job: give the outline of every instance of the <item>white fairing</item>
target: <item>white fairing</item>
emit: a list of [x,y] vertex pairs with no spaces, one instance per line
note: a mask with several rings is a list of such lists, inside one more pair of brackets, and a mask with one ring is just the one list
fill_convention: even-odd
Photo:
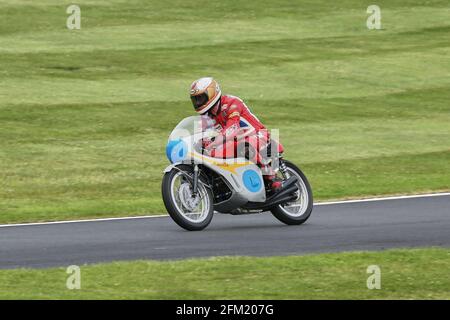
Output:
[[[266,196],[262,174],[260,168],[256,165],[248,161],[244,158],[228,159],[219,159],[208,157],[203,156],[203,161],[199,162],[213,170],[223,177],[234,190],[251,202],[263,202],[266,200]],[[216,161],[220,160],[220,165],[213,163],[212,161],[216,162]]]
[[265,202],[266,198],[266,194],[261,170],[257,165],[243,158],[231,158],[227,159],[215,158],[207,156],[198,152],[194,146],[201,138],[213,136],[217,133],[213,129],[205,131],[198,126],[201,121],[201,117],[194,117],[183,119],[170,135],[168,145],[175,145],[174,149],[168,149],[167,153],[169,158],[173,163],[164,170],[164,172],[170,172],[177,164],[184,163],[190,163],[194,162],[206,166],[217,173],[222,176],[232,190],[239,194],[240,197],[245,199],[250,202]]

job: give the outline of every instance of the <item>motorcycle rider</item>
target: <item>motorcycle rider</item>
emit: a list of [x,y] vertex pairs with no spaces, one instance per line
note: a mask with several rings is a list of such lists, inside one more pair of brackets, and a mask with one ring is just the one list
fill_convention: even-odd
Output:
[[[266,186],[270,189],[274,191],[281,187],[281,180],[277,178],[271,166],[263,163],[263,157],[260,152],[261,149],[267,147],[270,142],[270,136],[266,128],[250,110],[240,98],[230,95],[223,95],[219,85],[212,77],[204,77],[193,82],[190,88],[190,97],[196,112],[201,115],[206,116],[207,120],[211,120],[216,128],[221,134],[213,140],[208,140],[204,141],[204,146],[207,152],[213,157],[227,158],[235,156],[237,148],[236,141],[240,134],[245,131],[245,156],[257,164],[265,174],[263,176]],[[278,144],[278,153],[283,151],[281,144]]]

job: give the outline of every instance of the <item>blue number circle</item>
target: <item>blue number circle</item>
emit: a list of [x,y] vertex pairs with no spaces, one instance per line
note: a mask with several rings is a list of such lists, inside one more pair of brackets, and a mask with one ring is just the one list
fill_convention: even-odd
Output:
[[166,147],[166,154],[170,162],[173,163],[179,162],[183,161],[186,157],[188,149],[186,143],[180,139],[176,140],[173,140],[169,141]]
[[261,189],[262,185],[262,182],[260,176],[255,170],[251,170],[249,169],[244,172],[242,177],[243,181],[244,184],[247,189],[252,192],[257,192]]

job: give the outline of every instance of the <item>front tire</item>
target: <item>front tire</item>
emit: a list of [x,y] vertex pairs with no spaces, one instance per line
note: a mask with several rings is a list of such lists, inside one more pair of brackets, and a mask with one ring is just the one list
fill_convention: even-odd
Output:
[[295,200],[285,204],[279,205],[271,209],[272,214],[280,221],[288,225],[299,225],[304,223],[311,215],[313,207],[313,196],[311,187],[304,173],[294,164],[286,160],[283,160],[286,167],[287,178],[293,175],[297,177],[298,182],[296,183],[299,189],[297,192],[297,197]]
[[[205,186],[206,181],[202,180],[203,183],[198,182],[198,191],[195,197],[192,194],[193,187],[191,182],[186,175],[192,176],[193,172],[193,167],[188,165],[179,165],[169,172],[165,173],[162,183],[162,191],[163,201],[168,212],[172,219],[181,227],[190,231],[197,231],[202,230],[210,224],[214,213],[213,206],[213,195],[211,189]],[[199,177],[199,180],[203,178]]]

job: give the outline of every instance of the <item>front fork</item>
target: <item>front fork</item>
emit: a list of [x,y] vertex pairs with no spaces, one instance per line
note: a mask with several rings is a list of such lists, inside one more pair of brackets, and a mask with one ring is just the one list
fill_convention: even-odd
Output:
[[192,196],[195,197],[197,196],[198,188],[198,183],[199,169],[197,164],[194,164],[193,181],[193,189]]

